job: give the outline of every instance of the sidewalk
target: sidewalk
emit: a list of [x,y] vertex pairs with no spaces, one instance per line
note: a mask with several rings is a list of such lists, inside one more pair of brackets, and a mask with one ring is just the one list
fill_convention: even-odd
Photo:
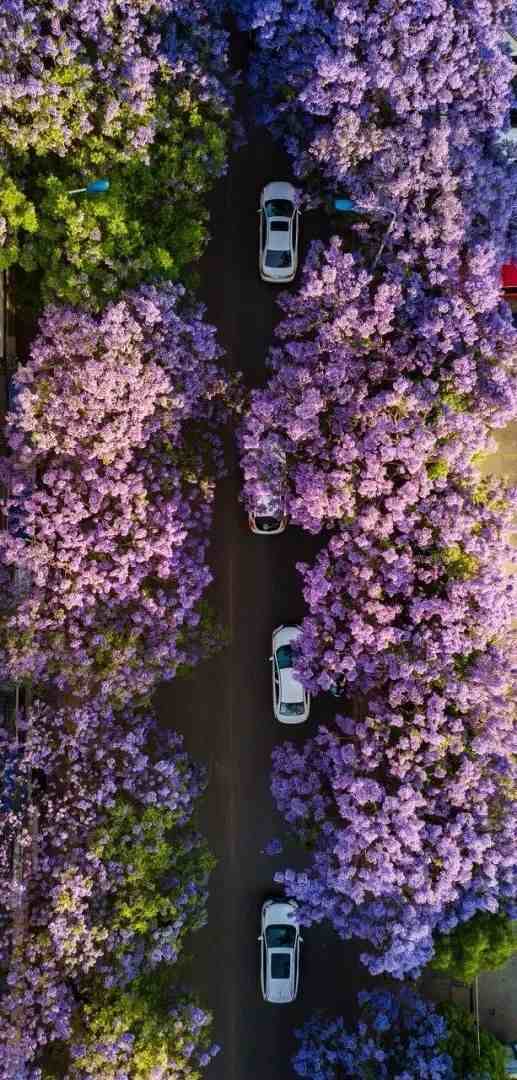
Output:
[[485,973],[479,977],[479,999],[480,1023],[503,1042],[517,1041],[517,954],[507,964],[493,972]]
[[517,421],[511,423],[506,428],[492,432],[498,444],[498,450],[493,454],[489,455],[480,462],[479,469],[482,475],[492,474],[501,478],[505,478],[513,482],[517,482]]
[[[478,979],[480,1024],[502,1042],[507,1043],[517,1040],[517,954],[506,964],[495,971],[482,974]],[[443,975],[426,972],[418,981],[419,991],[426,997],[437,1003],[453,1003],[471,1011],[471,989]]]

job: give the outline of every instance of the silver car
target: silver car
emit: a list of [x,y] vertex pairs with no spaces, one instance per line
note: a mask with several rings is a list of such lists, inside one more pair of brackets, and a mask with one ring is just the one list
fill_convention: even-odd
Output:
[[293,901],[282,901],[270,899],[263,904],[261,914],[261,932],[259,939],[261,950],[260,962],[262,995],[267,1002],[278,1004],[286,1004],[294,1001],[298,993],[300,960],[300,946],[302,939],[297,918],[297,904]]
[[283,723],[292,724],[302,723],[308,719],[310,708],[310,694],[305,690],[294,671],[292,651],[292,643],[299,637],[302,629],[298,626],[280,626],[272,634],[272,654],[270,658],[272,665],[272,685],[274,714],[277,720]]
[[285,284],[293,280],[298,267],[299,225],[300,213],[296,205],[296,190],[290,182],[272,182],[264,187],[260,197],[259,220],[259,272],[262,280],[270,283]]
[[258,535],[277,535],[285,531],[288,519],[285,510],[285,503],[282,497],[271,496],[263,499],[259,505],[248,513],[248,518],[251,531]]

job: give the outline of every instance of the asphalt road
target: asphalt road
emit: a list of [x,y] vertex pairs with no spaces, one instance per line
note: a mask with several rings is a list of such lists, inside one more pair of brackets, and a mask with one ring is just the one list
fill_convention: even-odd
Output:
[[[191,678],[161,687],[156,700],[161,719],[184,734],[186,748],[209,767],[209,787],[201,813],[201,825],[219,862],[211,881],[208,926],[192,937],[192,981],[203,1003],[215,1012],[215,1037],[223,1049],[208,1070],[207,1080],[282,1080],[293,1075],[289,1061],[295,1045],[293,1030],[318,1007],[354,1018],[356,992],[371,981],[358,959],[359,947],[341,942],[328,926],[305,929],[299,998],[292,1006],[265,1005],[260,994],[258,956],[259,911],[262,900],[280,890],[271,883],[276,868],[304,865],[305,855],[295,842],[286,842],[283,856],[272,858],[261,853],[269,838],[285,837],[269,791],[271,749],[285,734],[273,717],[271,701],[270,640],[272,629],[281,623],[301,619],[304,608],[295,562],[313,557],[319,541],[292,527],[276,539],[252,536],[238,498],[240,479],[235,449],[229,447],[229,476],[218,488],[211,557],[215,581],[211,597],[230,634],[230,644],[218,657],[200,666]],[[211,242],[201,264],[201,294],[227,354],[227,367],[242,370],[249,386],[261,385],[266,379],[265,359],[279,315],[273,288],[261,282],[257,273],[258,201],[261,186],[272,179],[291,179],[288,159],[264,131],[249,124],[248,144],[231,157],[227,178],[220,182],[212,200]],[[332,712],[331,699],[315,701],[309,722],[291,733],[294,740],[303,741]],[[323,218],[308,212],[302,223],[303,246],[323,228]],[[240,104],[245,117],[250,114],[244,94]]]

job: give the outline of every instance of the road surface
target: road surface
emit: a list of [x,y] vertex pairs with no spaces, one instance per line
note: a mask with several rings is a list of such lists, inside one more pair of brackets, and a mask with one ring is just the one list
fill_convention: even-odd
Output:
[[[295,1005],[277,1007],[265,1004],[260,997],[257,936],[260,903],[275,890],[271,880],[277,867],[304,865],[305,857],[299,846],[291,841],[282,857],[271,858],[260,853],[270,838],[282,836],[282,824],[269,793],[270,755],[284,731],[273,719],[271,703],[270,634],[279,623],[301,619],[304,609],[295,562],[313,557],[320,541],[293,527],[277,539],[252,536],[238,500],[240,479],[235,451],[229,447],[229,475],[218,488],[211,557],[215,579],[212,599],[230,634],[230,644],[217,658],[198,667],[192,678],[162,687],[156,697],[161,720],[184,734],[187,749],[209,768],[209,787],[201,815],[201,825],[219,861],[211,880],[208,926],[191,938],[194,986],[204,1004],[214,1011],[216,1039],[224,1048],[207,1071],[207,1080],[284,1080],[293,1074],[289,1063],[294,1046],[293,1029],[318,1007],[354,1017],[356,991],[372,983],[358,959],[359,947],[341,942],[328,926],[306,929],[302,960],[301,991]],[[257,274],[258,198],[262,185],[273,179],[292,179],[287,157],[265,132],[249,125],[248,144],[231,157],[227,178],[220,182],[213,198],[212,239],[200,266],[201,294],[227,354],[227,367],[242,370],[248,385],[257,386],[266,380],[265,359],[279,313],[273,288],[261,282]],[[301,742],[331,713],[331,702],[322,698],[315,703],[308,723],[291,734]],[[304,244],[322,228],[323,220],[308,212],[302,223]],[[240,105],[247,111],[245,95]]]

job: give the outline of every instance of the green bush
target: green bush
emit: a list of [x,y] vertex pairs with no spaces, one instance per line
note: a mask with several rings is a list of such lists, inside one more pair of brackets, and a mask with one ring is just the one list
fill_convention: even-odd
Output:
[[5,270],[18,262],[20,255],[20,248],[29,237],[35,233],[38,227],[37,215],[33,205],[24,194],[13,178],[9,176],[4,167],[0,164],[0,271]]
[[211,1015],[198,1008],[187,995],[178,992],[171,976],[171,969],[161,967],[148,976],[139,977],[126,987],[107,990],[99,983],[78,1008],[72,1040],[71,1055],[66,1044],[56,1044],[42,1057],[42,1075],[45,1080],[59,1080],[64,1074],[71,1080],[87,1076],[94,1080],[116,1080],[123,1075],[135,1080],[152,1080],[156,1076],[186,1080],[201,1080],[203,1068],[214,1052],[211,1046]]

